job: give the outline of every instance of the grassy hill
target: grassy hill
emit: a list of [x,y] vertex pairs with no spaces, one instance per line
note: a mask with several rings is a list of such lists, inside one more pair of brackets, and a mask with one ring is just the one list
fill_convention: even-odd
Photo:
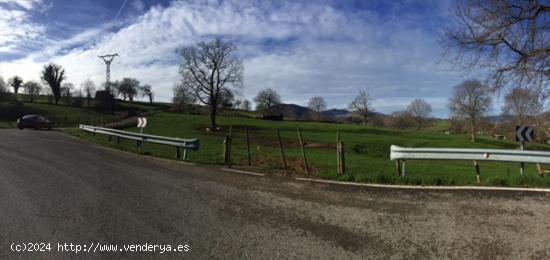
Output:
[[5,128],[16,127],[16,120],[24,115],[33,114],[43,115],[55,122],[57,126],[73,126],[80,122],[91,123],[100,121],[109,122],[117,120],[122,115],[118,114],[113,115],[101,113],[90,109],[73,107],[62,105],[54,105],[46,103],[14,102],[0,102],[0,128]]
[[[459,161],[410,161],[407,166],[409,175],[403,179],[395,174],[394,163],[389,160],[389,150],[391,145],[398,145],[408,147],[438,147],[514,149],[518,145],[513,142],[481,137],[477,143],[471,143],[466,135],[445,135],[448,124],[447,120],[436,120],[432,126],[422,131],[376,128],[350,124],[288,121],[269,121],[257,119],[258,113],[224,108],[217,120],[224,130],[217,132],[208,132],[204,130],[209,127],[208,108],[200,106],[191,106],[186,109],[187,114],[169,112],[171,104],[161,103],[149,104],[145,102],[119,102],[116,114],[103,113],[92,108],[49,104],[45,97],[39,97],[35,102],[11,101],[0,102],[0,128],[15,127],[16,119],[26,114],[42,114],[57,122],[59,126],[74,126],[78,123],[95,124],[120,120],[129,116],[131,111],[148,114],[149,122],[144,133],[176,137],[189,138],[196,137],[201,139],[201,149],[190,154],[192,162],[211,164],[222,164],[223,141],[231,125],[233,130],[233,162],[237,168],[241,167],[248,168],[246,156],[245,127],[249,129],[252,154],[252,166],[248,169],[277,174],[303,175],[304,169],[298,139],[297,129],[301,128],[306,145],[306,152],[309,164],[315,177],[359,182],[416,184],[427,185],[460,185],[475,184],[474,170],[471,162]],[[481,162],[483,185],[522,186],[539,186],[550,187],[550,178],[537,176],[534,165],[528,165],[527,174],[523,179],[519,175],[519,165],[515,163]],[[135,142],[124,141],[120,145],[108,142],[106,136],[93,136],[76,129],[68,129],[68,133],[105,145],[124,150],[135,151]],[[336,131],[340,132],[346,148],[346,160],[347,174],[342,176],[337,175],[336,148]],[[145,153],[166,158],[174,158],[174,149],[157,145],[145,144],[144,149]],[[276,128],[280,129],[290,170],[283,171],[276,133]],[[550,145],[527,144],[527,149],[550,150]],[[131,120],[122,125],[130,126],[134,125]],[[127,130],[138,131],[131,127]]]
[[[251,169],[271,173],[283,173],[276,135],[276,129],[280,128],[290,169],[286,174],[303,175],[303,166],[298,139],[297,129],[301,127],[306,146],[306,154],[314,175],[322,178],[374,183],[392,183],[434,185],[460,185],[475,184],[475,175],[472,161],[409,161],[407,166],[408,176],[404,178],[396,176],[393,162],[389,161],[390,145],[397,145],[408,147],[498,148],[514,149],[518,145],[512,142],[481,137],[477,143],[471,143],[466,135],[448,135],[442,132],[424,131],[407,131],[378,128],[368,128],[360,125],[283,121],[279,122],[240,117],[219,117],[218,122],[225,128],[221,132],[206,132],[210,120],[206,116],[159,112],[149,118],[149,123],[144,132],[151,134],[187,138],[200,138],[201,144],[200,151],[190,153],[190,160],[197,163],[222,164],[223,139],[231,125],[233,129],[233,162],[238,168],[247,166],[244,129],[248,126],[252,152],[252,165]],[[526,177],[519,177],[519,163],[507,163],[481,162],[481,174],[483,185],[522,186],[541,186],[550,187],[550,178],[537,176],[533,165],[528,165]],[[69,133],[94,142],[121,149],[135,151],[135,142],[124,141],[120,145],[108,142],[105,136],[95,136],[76,130],[70,130]],[[347,174],[343,176],[337,175],[336,149],[336,131],[341,133],[346,149]],[[144,148],[145,153],[160,157],[173,158],[175,149],[158,145],[146,144]],[[528,144],[526,149],[549,150],[548,145]],[[440,121],[433,130],[440,130],[445,123]],[[128,130],[138,131],[134,127]]]

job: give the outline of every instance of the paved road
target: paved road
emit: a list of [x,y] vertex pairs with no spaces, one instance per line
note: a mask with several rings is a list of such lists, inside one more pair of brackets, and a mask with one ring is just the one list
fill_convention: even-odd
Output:
[[[419,191],[356,187],[300,182],[274,177],[259,177],[221,171],[214,167],[194,166],[125,153],[95,146],[54,131],[2,130],[0,134],[0,259],[25,258],[132,258],[183,257],[187,258],[264,259],[286,258],[313,259],[404,258],[550,258],[550,195],[524,192],[448,191]],[[189,252],[146,253],[142,252],[92,253],[57,252],[57,243],[88,244],[154,244],[189,245]],[[51,252],[12,253],[9,246],[23,242],[38,242],[51,243]]]

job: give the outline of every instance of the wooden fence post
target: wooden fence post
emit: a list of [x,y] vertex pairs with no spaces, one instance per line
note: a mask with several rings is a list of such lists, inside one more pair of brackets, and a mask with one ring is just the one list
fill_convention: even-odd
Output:
[[305,167],[306,175],[308,175],[310,174],[308,165],[305,151],[302,136],[301,130],[302,129],[298,128],[299,139],[302,153],[303,157],[304,167]]
[[228,162],[228,153],[229,147],[228,149],[229,142],[229,138],[227,135],[225,138],[224,136],[223,147],[223,153],[224,163],[227,164]]
[[246,143],[247,149],[247,154],[248,166],[251,166],[251,159],[250,148],[249,135],[248,128],[249,127],[245,126]]
[[284,150],[282,142],[279,128],[277,128],[277,133],[279,145],[280,150],[282,159],[283,169],[285,170],[287,169],[286,160],[284,152]]
[[339,149],[339,159],[340,163],[339,168],[339,174],[341,175],[345,175],[346,168],[345,165],[345,148],[344,143],[343,141],[339,141],[338,147]]
[[228,166],[229,167],[231,167],[232,161],[231,163],[232,147],[232,126],[230,126],[228,140],[228,145],[227,154],[228,162],[227,160]]
[[339,174],[340,174],[340,170],[341,160],[339,142],[340,144],[340,138],[339,131],[337,131],[336,136],[336,147],[337,163],[337,169]]

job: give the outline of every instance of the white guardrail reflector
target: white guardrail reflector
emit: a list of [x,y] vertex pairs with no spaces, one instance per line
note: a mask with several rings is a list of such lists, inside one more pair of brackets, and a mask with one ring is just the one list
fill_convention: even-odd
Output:
[[392,145],[390,151],[390,159],[392,160],[465,160],[488,161],[518,162],[533,163],[550,164],[550,152],[540,151],[501,149],[472,149],[450,148],[409,148]]

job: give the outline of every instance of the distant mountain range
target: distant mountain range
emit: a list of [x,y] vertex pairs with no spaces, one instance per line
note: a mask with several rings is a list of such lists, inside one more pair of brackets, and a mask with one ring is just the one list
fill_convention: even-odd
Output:
[[[316,113],[307,107],[302,106],[294,104],[280,104],[276,107],[280,111],[287,117],[306,118],[311,115]],[[323,112],[324,116],[335,118],[342,118],[350,116],[358,116],[356,112],[354,112],[344,109],[330,109]],[[386,115],[381,113],[375,112],[370,112],[368,116],[381,116],[385,117]]]

